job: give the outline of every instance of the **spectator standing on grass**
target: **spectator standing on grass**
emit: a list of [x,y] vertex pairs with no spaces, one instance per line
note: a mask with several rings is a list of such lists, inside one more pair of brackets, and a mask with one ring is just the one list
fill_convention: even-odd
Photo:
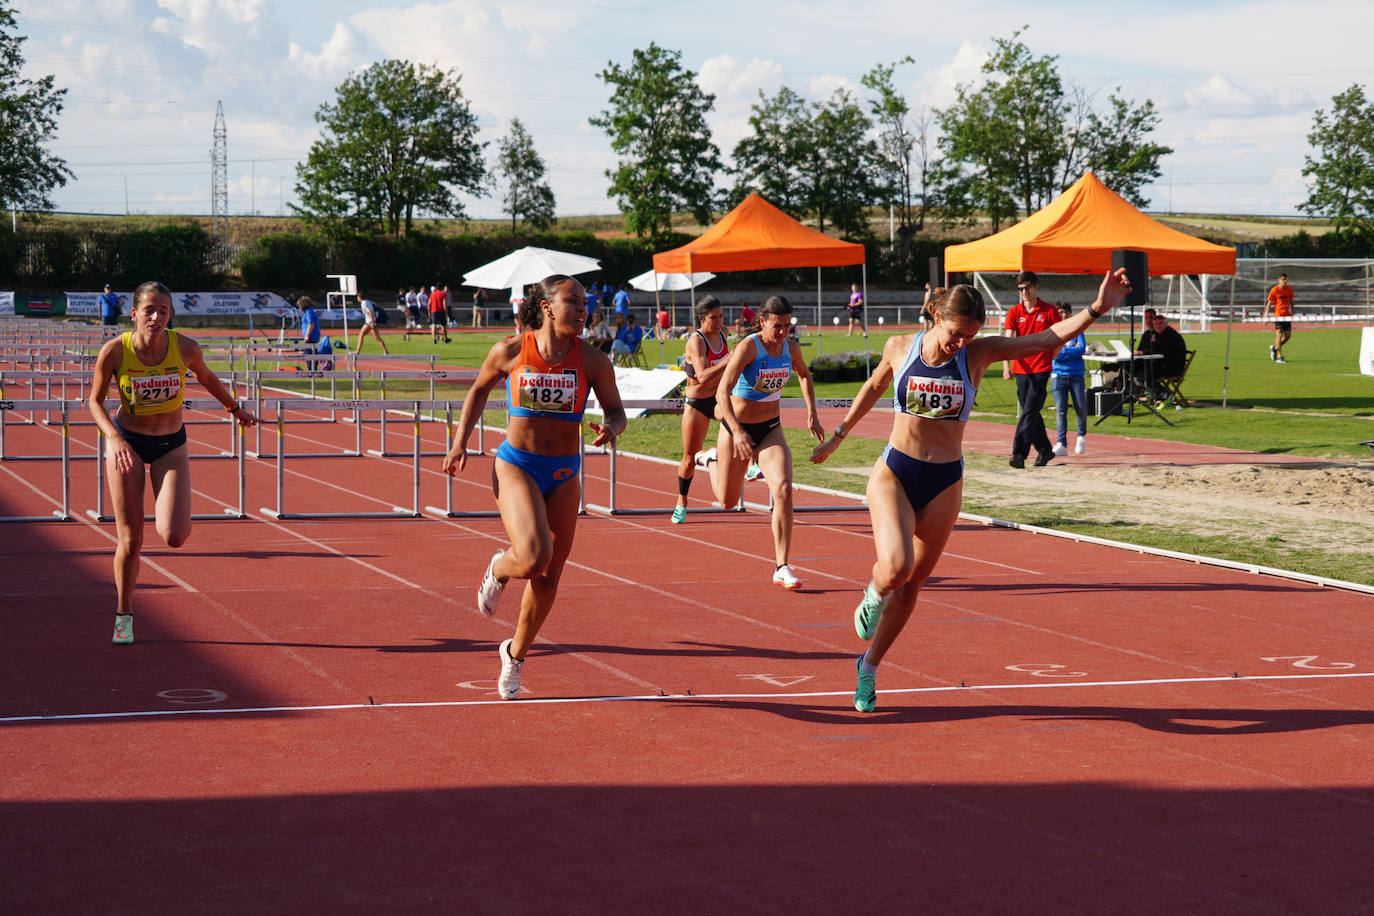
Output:
[[[1032,448],[1036,450],[1035,466],[1045,466],[1055,456],[1041,414],[1046,397],[1054,351],[1033,351],[1024,356],[1015,358],[1004,364],[1003,379],[1015,378],[1018,398],[1018,416],[1009,463],[1013,468],[1023,468]],[[1017,289],[1022,300],[1008,310],[1004,323],[1004,337],[1027,337],[1044,332],[1061,319],[1055,306],[1038,298],[1038,276],[1032,271],[1022,271],[1017,277]]]
[[408,330],[412,328],[413,324],[409,309],[407,305],[406,291],[403,287],[398,290],[396,297],[397,307],[405,324],[405,328]]
[[613,299],[614,310],[616,314],[624,316],[630,314],[631,298],[629,294],[627,285],[622,284],[618,292],[615,293]]
[[893,424],[888,443],[869,476],[866,492],[876,555],[869,582],[853,615],[856,634],[871,644],[855,663],[857,682],[853,703],[858,712],[872,712],[876,707],[876,669],[911,617],[922,587],[935,568],[954,529],[962,503],[963,441],[980,382],[993,362],[1054,350],[1107,314],[1130,289],[1124,268],[1104,276],[1093,305],[1037,334],[1014,337],[979,337],[987,312],[981,295],[970,285],[955,285],[938,309],[932,331],[889,337],[877,366],[861,388],[833,436],[814,448],[810,461],[824,462],[891,387]]
[[102,327],[118,327],[120,312],[120,305],[119,298],[112,290],[111,284],[106,283],[102,293],[99,298],[99,304]]
[[601,304],[599,291],[596,283],[590,283],[586,289],[586,307],[589,321],[597,314]]
[[852,336],[856,322],[862,334],[866,336],[867,332],[864,315],[865,305],[864,297],[857,284],[851,284],[851,293],[847,307],[849,316],[849,320],[847,336]]
[[447,320],[446,295],[443,289],[435,284],[430,293],[428,299],[428,306],[430,318],[430,326],[432,343],[438,343],[438,334],[442,330],[445,344],[450,342]]
[[1274,314],[1275,342],[1269,348],[1270,359],[1278,363],[1286,363],[1282,350],[1283,345],[1291,338],[1293,293],[1286,274],[1280,274],[1278,283],[1270,289],[1266,298],[1265,310],[1263,318],[1267,318],[1272,305]]
[[[1057,456],[1067,456],[1067,411],[1071,404],[1076,416],[1076,433],[1075,454],[1082,455],[1086,452],[1085,367],[1083,356],[1087,347],[1085,335],[1080,333],[1060,347],[1052,362],[1051,386],[1055,401],[1057,439],[1052,453]],[[1061,304],[1059,308],[1065,318],[1071,317],[1072,309],[1068,304]]]
[[473,296],[472,327],[477,328],[483,326],[484,313],[486,308],[487,300],[485,290],[479,287],[476,291]]
[[302,340],[305,345],[305,351],[311,353],[315,352],[320,340],[321,333],[318,313],[315,308],[313,300],[306,296],[300,296],[296,302],[296,306],[300,311],[300,317],[299,321]]

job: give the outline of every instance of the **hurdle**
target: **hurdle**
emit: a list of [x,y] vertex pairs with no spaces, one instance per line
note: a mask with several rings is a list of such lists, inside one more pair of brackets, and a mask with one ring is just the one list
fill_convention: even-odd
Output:
[[[500,512],[496,510],[456,510],[453,506],[453,477],[445,474],[445,506],[442,508],[430,505],[424,507],[426,513],[432,516],[447,519],[474,518],[491,518],[500,517]],[[476,427],[478,434],[478,448],[465,450],[469,456],[486,456],[485,424],[479,422]],[[446,442],[451,442],[453,438],[452,402],[445,402],[448,406],[445,420],[446,426]],[[506,408],[507,404],[506,400],[489,400],[483,409],[501,410]],[[578,514],[584,514],[585,510],[581,509]]]
[[[388,379],[428,379],[430,390],[430,401],[435,402],[436,382],[440,379],[473,382],[477,374],[475,370],[431,370],[387,370],[370,372],[370,376],[379,380],[380,386],[380,400],[386,400],[386,384]],[[387,411],[382,411],[379,419],[381,440],[379,449],[369,449],[367,453],[380,457],[402,457],[409,453],[395,453],[387,450]],[[425,453],[425,457],[441,457],[446,453],[446,451]],[[451,440],[452,425],[450,408],[449,436]]]
[[[613,443],[610,452],[608,505],[588,503],[585,507],[599,513],[614,516],[658,516],[671,514],[672,506],[665,508],[631,508],[619,507],[617,499],[617,474],[618,450]],[[773,507],[770,490],[769,501],[765,503],[749,502],[742,497],[735,507],[711,507],[689,508],[688,514],[708,514],[737,513],[749,510],[771,513]],[[682,410],[685,402],[681,399],[633,400],[622,402],[626,409]],[[793,513],[811,512],[867,511],[866,500],[858,503],[806,506],[793,504]],[[832,399],[816,398],[815,408],[847,408],[852,405],[852,399]],[[842,491],[798,485],[794,481],[793,488],[839,496],[850,496]],[[805,398],[787,398],[780,401],[780,408],[806,407]],[[676,463],[664,460],[668,464]]]
[[275,429],[277,434],[276,467],[276,508],[260,508],[261,514],[279,520],[366,518],[425,518],[420,506],[421,470],[421,419],[434,419],[421,414],[422,408],[431,411],[449,407],[451,402],[415,401],[344,401],[315,403],[314,408],[360,411],[367,410],[397,410],[409,408],[414,426],[414,439],[411,453],[413,473],[413,500],[411,508],[395,507],[390,511],[370,512],[286,512],[284,504],[285,458],[304,456],[288,454],[285,449],[285,411],[288,405],[295,406],[302,402],[297,399],[274,399],[264,402],[268,409],[276,409]]
[[[59,408],[62,419],[61,454],[62,469],[61,478],[62,486],[61,511],[54,511],[50,516],[18,516],[0,517],[0,522],[66,521],[73,521],[70,509],[70,427],[66,421],[71,409],[80,409],[82,401],[60,402]],[[26,410],[50,409],[51,401],[10,401],[0,400],[0,418],[7,411],[14,409]]]
[[[203,459],[208,458],[235,457],[237,461],[237,508],[224,508],[223,513],[194,513],[189,517],[193,520],[222,520],[229,518],[242,520],[249,518],[245,511],[246,493],[246,476],[245,451],[242,446],[242,430],[237,422],[231,421],[231,448],[234,454],[224,453],[217,455],[188,455],[189,458]],[[87,510],[86,515],[98,522],[104,523],[115,521],[115,517],[107,514],[105,499],[105,438],[102,433],[97,440],[96,508]],[[211,401],[195,406],[199,409],[206,409],[211,402],[218,406],[217,402]],[[156,521],[156,515],[145,514],[144,521]]]

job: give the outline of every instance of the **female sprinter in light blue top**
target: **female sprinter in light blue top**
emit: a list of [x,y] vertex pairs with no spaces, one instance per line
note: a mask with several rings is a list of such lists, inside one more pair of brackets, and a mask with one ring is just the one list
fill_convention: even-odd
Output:
[[580,339],[586,320],[584,287],[570,276],[553,275],[533,286],[520,314],[521,321],[532,330],[493,345],[463,403],[459,429],[441,467],[450,476],[467,466],[466,444],[481,417],[490,392],[506,380],[509,409],[507,437],[498,449],[491,473],[497,504],[511,546],[494,554],[475,594],[479,611],[488,616],[494,615],[501,592],[510,578],[527,579],[515,634],[500,645],[501,672],[497,688],[505,700],[518,696],[523,661],[554,601],[560,577],[572,545],[580,502],[581,425],[588,390],[595,392],[604,414],[605,424],[588,423],[597,447],[612,442],[627,422],[609,358]]
[[868,480],[867,495],[877,556],[870,581],[854,614],[856,632],[871,645],[856,663],[858,682],[853,705],[863,713],[876,708],[875,670],[911,615],[921,587],[939,560],[957,519],[962,497],[962,440],[978,385],[991,363],[1052,349],[1075,337],[1118,303],[1129,288],[1123,268],[1104,277],[1094,305],[1038,334],[1017,338],[977,336],[986,319],[983,299],[972,286],[956,285],[936,308],[933,328],[920,334],[895,336],[887,341],[880,361],[832,437],[815,448],[810,460],[824,462],[895,380],[893,403],[894,423],[889,442]]
[[795,371],[808,412],[808,429],[820,440],[825,435],[816,410],[813,384],[799,345],[789,338],[792,308],[786,297],[774,295],[761,305],[759,330],[744,339],[733,349],[717,389],[717,415],[721,425],[711,480],[715,497],[723,507],[733,507],[740,499],[746,468],[752,461],[758,464],[772,495],[772,529],[775,545],[775,570],[771,581],[789,590],[801,589],[802,583],[789,566],[793,511],[791,454],[780,424],[780,393]]

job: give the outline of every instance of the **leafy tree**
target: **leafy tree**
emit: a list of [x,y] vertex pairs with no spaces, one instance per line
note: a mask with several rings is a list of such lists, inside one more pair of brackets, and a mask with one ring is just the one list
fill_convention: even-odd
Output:
[[749,118],[753,133],[740,141],[734,151],[736,183],[732,196],[737,200],[754,190],[797,219],[814,216],[818,229],[823,231],[828,220],[839,232],[853,236],[868,234],[865,209],[882,198],[879,179],[877,147],[870,135],[872,123],[851,95],[841,89],[824,104],[809,103],[785,86],[771,99],[761,92]]
[[1054,56],[1035,57],[1020,39],[1021,29],[1008,39],[996,39],[994,50],[981,69],[987,78],[979,87],[967,83],[956,88],[956,102],[936,115],[942,134],[940,145],[946,156],[939,175],[952,215],[969,218],[974,208],[982,209],[997,228],[1019,210],[1028,214],[1044,206],[1088,169],[1094,170],[1106,185],[1138,205],[1145,203],[1139,190],[1160,175],[1159,159],[1173,150],[1146,140],[1159,122],[1151,101],[1136,107],[1112,94],[1104,113],[1093,109],[1091,95],[1078,87],[1065,87]]
[[26,38],[15,33],[15,14],[9,4],[0,4],[0,208],[42,212],[52,209],[51,192],[73,177],[64,160],[46,151],[44,146],[54,135],[66,90],[54,88],[54,77],[50,75],[34,80],[22,78],[23,58],[21,47]]
[[314,119],[323,126],[324,137],[312,145],[306,161],[297,167],[298,213],[328,228],[372,230],[382,227],[394,236],[411,230],[417,212],[462,218],[465,211],[457,194],[464,192],[479,196],[484,193],[486,174],[474,116],[460,88],[457,73],[400,60],[384,60],[348,77],[338,88],[335,103],[321,106]]
[[555,200],[552,190],[545,181],[546,167],[522,121],[512,118],[510,134],[498,142],[497,171],[505,180],[507,189],[503,202],[504,211],[511,215],[511,232],[515,233],[518,219],[523,219],[535,229],[546,229],[555,222]]
[[1306,213],[1325,216],[1333,220],[1338,228],[1374,229],[1374,105],[1366,98],[1363,86],[1354,83],[1350,88],[1333,97],[1330,114],[1320,109],[1314,115],[1312,129],[1307,138],[1317,155],[1305,157],[1303,174],[1309,183],[1309,196],[1301,207]]
[[877,65],[861,78],[862,85],[871,92],[869,111],[875,120],[879,131],[877,146],[881,168],[881,185],[887,200],[894,208],[901,263],[908,261],[911,240],[924,226],[927,209],[931,201],[930,187],[932,166],[929,138],[932,118],[924,109],[913,118],[909,105],[893,84],[897,65],[914,63],[911,57],[907,57],[890,65]]
[[787,86],[782,86],[774,97],[768,98],[761,89],[748,121],[754,133],[739,140],[733,152],[735,184],[730,203],[736,204],[753,191],[795,218],[804,219],[811,208],[810,193],[803,187],[805,167],[812,159],[815,138],[812,131],[812,106]]
[[613,63],[597,76],[612,89],[609,108],[588,122],[606,131],[619,160],[618,167],[605,173],[612,182],[607,195],[616,199],[628,229],[638,236],[658,237],[669,230],[673,213],[688,210],[702,223],[710,222],[714,176],[721,168],[718,149],[712,141],[706,117],[713,107],[714,96],[699,89],[693,73],[680,67],[681,53],[650,44],[646,50],[635,49],[629,69]]

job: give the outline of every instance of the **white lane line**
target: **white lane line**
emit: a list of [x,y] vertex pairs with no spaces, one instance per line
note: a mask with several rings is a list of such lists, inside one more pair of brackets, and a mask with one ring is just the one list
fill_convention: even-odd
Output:
[[[780,700],[851,696],[851,690],[779,693],[666,694],[555,698],[534,698],[512,701],[494,699],[488,700],[431,701],[225,708],[186,709],[0,717],[0,724],[81,720],[107,720],[198,715],[232,715],[295,712],[323,712],[365,709],[445,708],[499,706],[515,707],[623,702],[670,702],[710,700]],[[1374,672],[1305,675],[1227,676],[1086,682],[1007,684],[881,689],[877,693],[888,695],[1102,687],[1116,687],[1301,680],[1324,680],[1374,677]]]

